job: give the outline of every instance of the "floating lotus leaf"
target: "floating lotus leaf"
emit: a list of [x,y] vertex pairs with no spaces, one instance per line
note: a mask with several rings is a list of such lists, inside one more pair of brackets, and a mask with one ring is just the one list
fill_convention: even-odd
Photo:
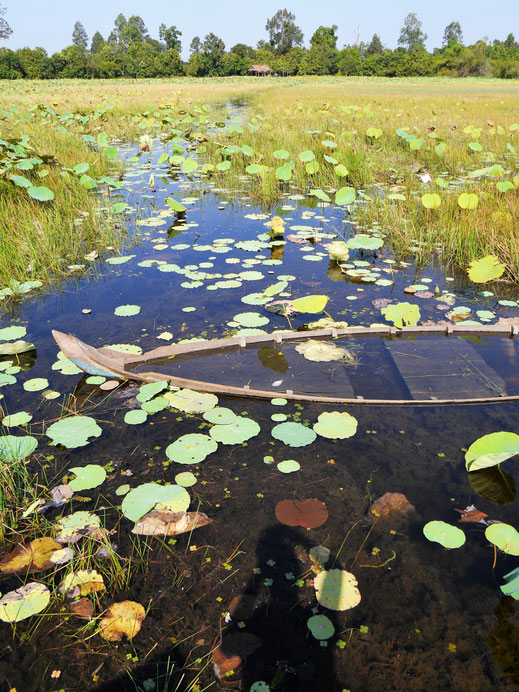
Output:
[[335,632],[335,627],[329,618],[324,615],[313,615],[307,622],[307,627],[315,638],[319,640],[326,640],[333,636]]
[[330,297],[323,295],[312,295],[293,300],[291,303],[293,309],[300,313],[307,313],[316,314],[323,311]]
[[417,305],[406,302],[396,303],[398,304],[389,305],[381,310],[382,313],[387,321],[392,322],[395,326],[400,328],[404,326],[416,326],[420,318],[420,310]]
[[127,494],[130,491],[131,487],[129,484],[124,484],[115,489],[115,494],[118,496],[123,496]]
[[0,341],[10,341],[22,339],[25,337],[27,331],[26,327],[22,326],[18,326],[13,326],[0,329]]
[[285,460],[278,463],[277,467],[279,471],[286,474],[298,471],[301,468],[299,463],[295,460]]
[[193,473],[189,472],[181,472],[175,476],[175,481],[177,485],[184,487],[191,487],[197,483],[197,478]]
[[160,492],[158,496],[159,501],[155,506],[156,511],[165,510],[172,512],[186,512],[189,506],[191,499],[185,488],[178,485],[174,485],[163,486],[159,486]]
[[312,429],[307,427],[300,423],[292,422],[284,422],[275,426],[272,431],[272,436],[277,439],[292,447],[300,447],[310,445],[316,438],[316,434]]
[[124,417],[124,422],[129,425],[138,425],[146,422],[148,416],[147,412],[142,409],[132,410],[127,412]]
[[287,400],[283,398],[277,397],[278,398],[273,398],[270,403],[273,405],[280,406],[285,406],[288,402]]
[[324,437],[331,439],[345,439],[351,437],[356,433],[358,421],[353,416],[346,412],[332,411],[334,412],[324,412],[320,414],[317,421],[313,426],[315,432]]
[[470,263],[468,273],[470,279],[476,283],[486,283],[502,276],[506,268],[506,264],[500,264],[498,258],[493,255],[489,255],[479,260],[476,260]]
[[334,343],[309,339],[295,346],[295,350],[302,355],[308,360],[315,362],[328,362],[341,360],[346,356],[347,352],[345,349],[337,346]]
[[74,543],[78,541],[83,537],[89,535],[100,528],[100,520],[98,516],[88,511],[79,511],[57,521],[56,524],[57,534],[55,538],[58,543]]
[[0,461],[6,461],[13,462],[24,459],[34,452],[37,447],[38,443],[37,439],[31,436],[17,436],[7,435],[0,437]]
[[457,527],[442,521],[429,521],[423,528],[423,532],[426,538],[430,541],[440,543],[444,548],[452,549],[461,547],[466,541],[465,533]]
[[344,570],[336,569],[320,572],[314,579],[314,587],[316,591],[316,597],[318,601],[322,606],[331,610],[340,611],[348,610],[358,605],[361,599],[361,595],[357,587],[357,580],[353,574]]
[[166,398],[162,396],[159,396],[145,402],[141,405],[142,411],[143,411],[149,414],[153,414],[168,408],[169,404]]
[[335,200],[335,204],[340,205],[346,205],[351,204],[355,202],[356,196],[356,190],[352,187],[341,187],[336,193]]
[[48,388],[49,384],[47,379],[43,378],[33,378],[24,382],[23,386],[26,391],[36,392],[37,391],[41,391]]
[[9,415],[2,419],[2,424],[7,427],[11,427],[25,425],[32,420],[32,415],[24,411]]
[[50,558],[57,551],[61,549],[61,545],[48,536],[31,540],[27,545],[21,544],[15,547],[11,552],[4,556],[0,563],[0,571],[5,574],[16,574],[20,573],[27,574],[40,572],[53,567],[54,565]]
[[106,478],[106,470],[98,465],[90,464],[83,467],[75,467],[68,470],[76,475],[76,478],[69,483],[70,488],[75,492],[79,492],[85,490],[95,488],[102,484]]
[[60,586],[60,592],[64,594],[85,596],[89,594],[104,590],[105,586],[103,576],[95,570],[78,570],[80,571],[70,573],[65,576]]
[[383,246],[383,239],[379,237],[365,234],[358,234],[351,238],[347,242],[347,246],[351,249],[376,250]]
[[237,322],[240,325],[246,327],[259,327],[265,325],[269,322],[268,318],[258,313],[254,312],[246,312],[244,313],[240,313],[234,316],[233,321]]
[[218,402],[217,396],[213,394],[197,392],[186,388],[187,389],[181,389],[175,392],[170,391],[163,395],[174,408],[190,413],[203,413],[217,406]]
[[335,260],[346,261],[349,256],[349,248],[346,242],[342,241],[335,241],[328,245],[329,256],[331,260]]
[[504,552],[511,555],[518,556],[519,554],[519,534],[513,526],[503,523],[496,523],[489,525],[485,531],[486,538]]
[[240,444],[258,435],[260,431],[260,427],[256,421],[245,417],[237,416],[230,424],[223,424],[215,425],[210,431],[210,436],[217,442],[224,444]]
[[140,387],[136,398],[140,403],[144,403],[150,400],[159,393],[163,391],[168,388],[168,381],[159,381],[145,384]]
[[140,306],[136,305],[132,305],[128,304],[130,305],[125,305],[119,306],[115,309],[114,314],[118,316],[133,316],[139,314],[141,310]]
[[60,372],[64,375],[71,375],[82,374],[83,371],[71,361],[60,351],[57,356],[58,360],[52,365],[52,369]]
[[123,636],[131,641],[139,632],[146,614],[143,606],[137,602],[129,601],[124,601],[112,604],[106,611],[104,616],[99,623],[101,636],[108,641],[117,642],[122,640]]
[[482,436],[472,443],[465,454],[466,465],[467,471],[475,471],[481,469],[492,467],[503,462],[519,453],[519,435],[515,433],[501,431]]
[[289,499],[281,500],[276,506],[275,510],[276,518],[282,523],[289,526],[300,526],[306,528],[316,528],[324,524],[328,518],[328,511],[325,503],[314,498],[301,500]]
[[212,438],[207,435],[196,433],[192,433],[180,437],[166,448],[166,454],[169,459],[177,463],[184,464],[196,464],[202,462],[210,454],[216,451],[218,445]]
[[46,431],[47,436],[56,444],[60,444],[70,449],[87,445],[90,437],[100,437],[102,430],[93,418],[86,416],[70,416],[70,417],[62,419],[51,425]]
[[215,424],[227,424],[232,423],[236,419],[236,415],[231,409],[218,406],[208,411],[204,412],[203,417],[208,422]]
[[324,564],[328,562],[330,555],[330,550],[324,546],[320,545],[311,548],[309,552],[309,556],[312,561],[319,564]]
[[122,513],[129,519],[133,521],[137,521],[151,510],[157,506],[157,509],[168,509],[172,511],[184,511],[188,508],[190,501],[189,495],[185,489],[177,485],[162,486],[152,482],[143,484],[132,490],[124,497],[122,504]]
[[27,618],[44,610],[50,601],[50,591],[45,585],[35,582],[31,582],[14,591],[9,592],[0,599],[0,620],[11,623],[18,622]]

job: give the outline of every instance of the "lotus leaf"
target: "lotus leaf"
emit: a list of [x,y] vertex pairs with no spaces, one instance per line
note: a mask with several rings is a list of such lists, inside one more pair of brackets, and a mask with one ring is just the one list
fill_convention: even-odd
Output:
[[236,414],[230,409],[223,407],[218,407],[218,406],[208,411],[204,412],[203,417],[208,422],[215,424],[228,424],[233,422],[236,418]]
[[49,384],[47,379],[43,378],[35,378],[25,381],[22,387],[27,391],[35,392],[37,391],[41,391],[48,388]]
[[13,326],[0,329],[0,341],[9,341],[22,339],[26,335],[27,329],[23,326]]
[[105,588],[103,577],[100,573],[92,569],[88,569],[70,573],[65,576],[60,586],[60,592],[64,594],[76,594],[76,590],[80,593],[77,595],[85,596],[89,594],[104,590]]
[[140,403],[144,403],[150,400],[159,393],[163,391],[168,388],[168,381],[159,381],[145,384],[140,387],[136,398]]
[[132,601],[125,601],[112,604],[106,611],[99,624],[101,636],[108,641],[115,642],[121,641],[124,635],[130,642],[139,632],[146,614],[144,607],[139,603]]
[[72,375],[81,374],[83,371],[71,361],[60,351],[57,356],[58,360],[52,365],[52,370],[60,371],[64,375]]
[[503,523],[494,523],[487,527],[485,534],[486,538],[504,552],[511,555],[518,556],[519,554],[519,534],[513,526]]
[[351,204],[355,202],[356,196],[356,190],[352,187],[341,187],[337,192],[335,198],[335,204],[340,205],[346,205]]
[[319,415],[318,420],[313,426],[315,432],[324,437],[331,439],[345,439],[351,437],[356,433],[358,421],[353,416],[346,412],[332,411],[334,412],[324,412]]
[[54,200],[54,193],[48,188],[44,186],[32,186],[27,189],[29,196],[36,200],[41,202],[45,202]]
[[207,435],[196,433],[192,433],[180,437],[166,448],[166,454],[169,459],[177,463],[184,464],[196,464],[202,462],[210,454],[216,451],[218,445],[212,438]]
[[347,354],[346,350],[337,346],[333,343],[322,341],[309,339],[295,346],[295,350],[302,355],[308,360],[316,362],[328,362],[342,360]]
[[331,610],[340,611],[348,610],[358,605],[361,599],[361,595],[357,587],[357,580],[353,574],[344,570],[336,569],[320,572],[314,579],[314,587],[316,591],[316,597],[318,601],[322,606]]
[[462,193],[458,198],[458,205],[463,209],[471,210],[476,209],[478,205],[479,199],[477,195],[473,193]]
[[14,591],[9,592],[0,599],[0,620],[11,623],[20,621],[25,619],[44,610],[50,601],[50,591],[45,585],[35,582],[31,582]]
[[7,344],[0,344],[0,356],[7,355],[12,355],[24,353],[36,349],[33,343],[27,342],[23,340],[18,340],[14,342]]
[[311,548],[309,552],[309,556],[312,561],[319,564],[324,564],[328,562],[330,555],[330,550],[324,546],[318,545]]
[[176,485],[162,486],[152,482],[143,484],[131,490],[124,498],[122,504],[122,513],[129,519],[133,521],[137,521],[155,507],[169,509],[172,511],[184,511],[188,508],[190,501],[189,495],[185,489]]
[[502,431],[485,435],[478,439],[470,445],[465,455],[466,467],[468,471],[474,471],[494,466],[503,462],[519,453],[519,435],[509,432]]
[[279,471],[286,474],[298,471],[301,468],[299,463],[295,460],[285,460],[278,463],[277,467]]
[[114,312],[115,315],[120,316],[133,316],[139,314],[141,310],[140,306],[136,305],[123,305],[117,307]]
[[502,276],[506,268],[506,264],[500,264],[497,256],[489,255],[479,260],[476,260],[470,263],[468,273],[470,279],[476,283],[486,283]]
[[349,248],[346,242],[342,241],[335,241],[328,245],[329,256],[331,260],[335,260],[346,261],[349,256]]
[[186,388],[175,392],[171,391],[167,392],[164,396],[172,407],[190,413],[203,413],[217,406],[218,402],[217,396],[213,394],[197,392]]
[[417,305],[406,302],[396,303],[398,304],[389,305],[381,310],[382,313],[387,321],[393,322],[395,326],[400,328],[404,326],[404,324],[408,326],[415,326],[418,322],[420,318],[420,309]]
[[494,467],[468,473],[469,483],[472,489],[479,495],[489,502],[499,505],[504,505],[513,502],[516,498],[516,490],[514,478],[503,470],[499,465]]
[[275,426],[272,431],[272,436],[277,439],[292,447],[301,447],[311,444],[316,438],[316,434],[312,429],[307,427],[300,423],[292,422],[284,422]]
[[441,205],[441,197],[436,193],[427,193],[422,196],[421,201],[423,206],[427,209],[438,209]]
[[357,234],[348,240],[347,244],[350,249],[375,250],[383,246],[383,239],[379,237],[365,234]]
[[24,411],[6,416],[2,421],[2,424],[7,427],[11,427],[25,425],[32,420],[32,415]]
[[181,472],[175,476],[175,480],[176,484],[182,487],[191,487],[197,483],[197,479],[195,475],[190,472]]
[[291,301],[291,305],[294,310],[300,313],[307,313],[316,314],[323,311],[330,297],[323,295],[312,295],[300,298]]
[[519,568],[516,568],[510,572],[503,577],[506,583],[500,587],[501,591],[506,595],[509,595],[516,600],[519,600]]
[[260,430],[260,426],[253,420],[245,417],[237,416],[231,423],[215,425],[210,431],[210,436],[217,442],[224,444],[241,444],[246,441],[259,434]]
[[127,412],[124,417],[124,422],[129,425],[138,425],[146,422],[148,416],[147,412],[142,409],[132,410]]
[[265,325],[269,322],[268,318],[258,313],[254,312],[243,312],[245,313],[240,313],[234,316],[233,321],[237,322],[240,325],[246,327],[259,327]]
[[90,464],[83,467],[75,467],[68,470],[76,475],[76,478],[69,483],[70,488],[75,492],[79,492],[85,490],[95,488],[102,484],[106,478],[106,470],[101,466],[93,464]]
[[[299,526],[310,529],[319,527],[327,521],[328,517],[328,511],[325,503],[314,498],[301,500],[297,499],[286,499],[279,502],[276,506],[275,510],[276,518],[282,523],[288,526]],[[265,463],[272,463],[266,461],[267,457],[264,458]]]
[[0,437],[0,460],[3,461],[13,462],[24,459],[34,452],[38,444],[37,439],[31,436],[17,436],[8,435]]
[[5,574],[30,573],[41,572],[54,566],[50,558],[54,552],[61,549],[61,545],[49,537],[43,537],[32,540],[26,545],[20,544],[14,548],[11,552],[4,556],[0,563],[0,571]]
[[461,547],[466,541],[465,533],[457,527],[442,521],[429,521],[423,528],[423,532],[426,538],[430,541],[440,543],[444,548],[452,549]]
[[56,526],[58,533],[55,540],[60,543],[74,543],[78,541],[83,537],[89,535],[100,527],[100,520],[98,516],[87,511],[80,511],[72,514],[57,521]]
[[313,615],[307,622],[307,627],[315,638],[319,640],[326,640],[333,636],[335,632],[335,627],[329,618],[324,615]]
[[87,445],[90,437],[100,437],[102,430],[93,418],[86,416],[72,416],[58,421],[47,428],[46,433],[49,438],[56,444],[61,444],[69,449],[75,448]]

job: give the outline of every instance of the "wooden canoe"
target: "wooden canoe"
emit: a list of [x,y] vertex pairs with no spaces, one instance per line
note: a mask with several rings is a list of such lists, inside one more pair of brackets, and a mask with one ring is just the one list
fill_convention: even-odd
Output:
[[[57,331],[51,333],[64,355],[86,373],[111,378],[141,382],[152,382],[168,380],[173,386],[234,397],[258,399],[268,399],[281,397],[291,400],[330,404],[353,405],[435,405],[492,403],[519,400],[519,394],[508,394],[501,378],[485,365],[476,362],[475,369],[486,381],[495,379],[488,391],[468,388],[466,398],[458,392],[456,396],[445,395],[435,396],[434,388],[427,390],[424,382],[436,380],[436,369],[441,369],[442,357],[437,348],[429,368],[429,375],[410,370],[413,354],[408,349],[402,353],[402,345],[414,343],[410,340],[398,337],[415,337],[425,335],[451,337],[506,337],[513,339],[519,336],[519,323],[510,325],[465,325],[396,327],[351,327],[340,329],[326,329],[298,332],[291,331],[182,343],[160,347],[141,355],[121,353],[108,348],[94,348],[74,337]],[[377,337],[388,340],[389,351],[393,350],[396,366],[409,387],[409,398],[388,399],[384,398],[325,396],[294,391],[289,389],[283,391],[255,389],[247,385],[241,387],[186,378],[155,371],[135,372],[135,368],[150,365],[164,366],[174,357],[176,364],[179,360],[224,353],[238,352],[243,349],[270,345],[279,348],[283,343],[304,341],[308,339],[331,339]],[[451,338],[447,350],[458,340]],[[486,372],[481,373],[482,368],[486,368]]]

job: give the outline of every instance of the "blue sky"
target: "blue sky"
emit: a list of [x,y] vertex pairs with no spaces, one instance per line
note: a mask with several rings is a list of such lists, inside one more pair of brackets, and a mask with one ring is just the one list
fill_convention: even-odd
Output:
[[354,42],[358,32],[361,40],[369,40],[374,32],[380,35],[385,45],[396,47],[399,32],[406,14],[412,11],[417,13],[428,36],[427,48],[441,45],[444,28],[450,21],[460,21],[466,44],[484,37],[504,39],[509,32],[515,30],[519,36],[519,0],[417,0],[413,3],[408,0],[371,0],[361,3],[344,0],[292,0],[264,0],[260,2],[237,0],[152,0],[146,3],[141,0],[89,0],[85,2],[70,0],[0,0],[7,10],[6,18],[13,29],[12,38],[2,44],[12,48],[43,46],[50,54],[70,44],[73,25],[77,19],[83,23],[90,37],[98,29],[106,39],[118,13],[123,12],[126,17],[136,13],[143,17],[152,36],[157,37],[160,23],[175,24],[183,31],[183,55],[187,58],[189,44],[194,35],[203,36],[211,30],[223,39],[228,49],[236,42],[244,42],[254,46],[259,39],[266,38],[265,23],[278,9],[286,7],[296,15],[296,22],[304,32],[306,45],[317,25],[339,25],[339,47]]

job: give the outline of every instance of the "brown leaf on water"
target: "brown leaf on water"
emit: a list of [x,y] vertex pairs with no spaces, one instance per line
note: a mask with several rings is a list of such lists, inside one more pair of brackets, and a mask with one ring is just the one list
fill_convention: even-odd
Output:
[[299,526],[307,528],[316,528],[325,523],[328,518],[328,511],[325,503],[314,498],[301,500],[287,499],[281,501],[276,505],[275,512],[277,519],[282,523],[289,526]]
[[133,601],[122,601],[124,602],[114,603],[108,608],[100,622],[100,635],[107,640],[113,642],[120,641],[124,636],[131,641],[140,631],[145,615],[145,608],[140,604]]
[[404,494],[396,492],[387,492],[373,502],[368,510],[367,517],[372,519],[383,518],[387,518],[396,515],[404,515],[412,511],[415,511],[415,507],[410,503]]
[[55,565],[50,559],[51,555],[56,551],[61,550],[62,546],[50,537],[43,537],[34,540],[27,544],[21,544],[17,546],[0,561],[0,570],[5,574],[28,573],[37,573],[55,567]]
[[207,517],[204,513],[196,512],[173,512],[169,510],[152,510],[135,523],[131,532],[138,535],[161,536],[173,536],[181,534],[212,523],[212,520]]
[[472,506],[468,506],[463,510],[455,508],[455,510],[461,514],[459,521],[463,522],[482,523],[486,525],[488,523],[484,520],[488,515],[483,512],[478,510],[474,505],[470,505]]
[[219,647],[213,651],[213,669],[217,678],[221,680],[225,678],[231,670],[235,672],[243,665],[243,659],[238,655],[228,655],[222,651],[221,647]]
[[71,603],[70,605],[70,609],[76,616],[87,618],[91,618],[94,612],[94,606],[92,602],[89,598],[83,597],[78,600]]

